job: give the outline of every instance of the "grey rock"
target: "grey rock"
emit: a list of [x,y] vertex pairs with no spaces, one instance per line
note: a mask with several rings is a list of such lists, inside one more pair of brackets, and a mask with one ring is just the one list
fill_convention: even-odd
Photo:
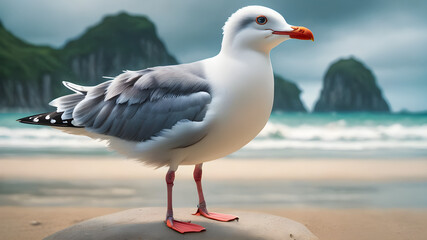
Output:
[[274,240],[314,240],[318,239],[315,235],[310,232],[304,225],[289,219],[277,216],[265,214],[240,211],[232,211],[231,213],[240,216],[239,221],[227,222],[220,222],[207,219],[203,217],[190,215],[196,210],[192,209],[174,209],[174,214],[178,220],[189,220],[193,223],[201,225],[207,230],[199,233],[192,233],[180,234],[166,227],[164,221],[166,211],[162,208],[140,208],[138,209],[132,209],[91,219],[74,225],[45,238],[45,240],[117,240],[125,239],[130,240],[144,239],[144,240],[167,239],[187,239],[185,240],[197,239],[212,240],[210,239],[233,240],[238,240],[242,239],[249,240],[259,240],[263,239]]

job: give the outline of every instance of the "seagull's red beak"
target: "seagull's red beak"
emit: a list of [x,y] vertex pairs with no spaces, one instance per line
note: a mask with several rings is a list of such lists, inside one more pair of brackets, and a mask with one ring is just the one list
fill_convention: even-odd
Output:
[[299,26],[300,27],[290,27],[295,30],[291,31],[273,31],[273,34],[282,35],[289,35],[291,39],[292,38],[303,40],[310,40],[314,41],[313,33],[307,28]]

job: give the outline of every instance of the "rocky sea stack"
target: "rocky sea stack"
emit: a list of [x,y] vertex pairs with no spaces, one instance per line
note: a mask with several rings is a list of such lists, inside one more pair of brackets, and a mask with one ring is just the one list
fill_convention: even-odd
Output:
[[319,99],[314,108],[314,112],[359,112],[363,111],[368,112],[389,112],[390,108],[385,100],[372,72],[363,64],[359,61],[353,58],[342,59],[332,64],[326,73],[323,80],[323,88]]

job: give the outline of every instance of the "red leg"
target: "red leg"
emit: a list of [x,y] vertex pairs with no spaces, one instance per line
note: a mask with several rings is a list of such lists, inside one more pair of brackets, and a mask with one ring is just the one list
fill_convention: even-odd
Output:
[[167,191],[167,213],[166,218],[173,218],[173,214],[172,199],[172,192],[174,183],[175,175],[175,171],[171,171],[169,170],[166,175]]
[[198,192],[199,200],[198,210],[197,211],[194,215],[201,216],[203,216],[210,219],[227,222],[228,221],[238,220],[238,217],[233,215],[217,213],[212,212],[208,212],[206,205],[206,203],[204,197],[201,183],[202,173],[202,164],[197,164],[199,165],[196,165],[193,173],[194,179],[195,180]]
[[166,220],[165,222],[168,227],[176,231],[181,233],[196,232],[200,232],[205,230],[205,228],[199,225],[193,224],[189,222],[183,222],[175,220],[174,220],[173,216],[172,199],[172,194],[173,184],[175,177],[175,171],[169,170],[166,176],[167,190],[167,209]]

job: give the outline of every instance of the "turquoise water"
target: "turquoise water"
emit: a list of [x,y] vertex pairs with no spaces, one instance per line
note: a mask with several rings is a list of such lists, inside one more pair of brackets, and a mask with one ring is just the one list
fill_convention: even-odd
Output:
[[[230,157],[260,158],[262,157],[281,158],[291,157],[318,158],[427,158],[427,114],[374,114],[370,113],[322,114],[274,113],[271,117],[263,131],[251,142],[241,150],[231,155]],[[30,113],[0,113],[0,156],[11,155],[32,155],[36,154],[47,155],[61,154],[74,155],[108,155],[115,154],[105,149],[105,143],[98,142],[83,136],[77,136],[66,134],[53,128],[21,124],[14,120],[32,114]]]

